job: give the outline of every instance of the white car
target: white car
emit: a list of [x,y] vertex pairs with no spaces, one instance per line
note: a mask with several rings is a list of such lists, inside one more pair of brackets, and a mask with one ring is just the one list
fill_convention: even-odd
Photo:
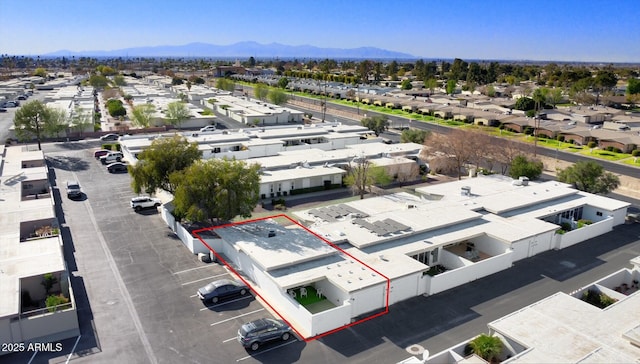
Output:
[[111,152],[103,156],[99,157],[101,163],[107,165],[116,162],[121,162],[123,158],[123,154],[120,152]]
[[200,133],[201,132],[215,131],[216,129],[215,125],[208,125],[203,127],[200,129]]
[[160,199],[147,196],[140,196],[136,197],[133,197],[130,202],[130,206],[136,211],[140,211],[144,209],[155,208],[159,207],[162,203]]

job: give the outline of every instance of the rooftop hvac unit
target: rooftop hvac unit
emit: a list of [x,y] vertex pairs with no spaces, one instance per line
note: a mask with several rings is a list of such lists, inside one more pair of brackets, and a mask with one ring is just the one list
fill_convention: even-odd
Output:
[[471,187],[469,186],[462,186],[461,189],[461,195],[464,196],[470,196],[471,194]]

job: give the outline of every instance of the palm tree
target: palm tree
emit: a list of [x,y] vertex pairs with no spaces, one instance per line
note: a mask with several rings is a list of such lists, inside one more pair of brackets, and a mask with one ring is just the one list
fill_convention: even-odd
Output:
[[491,361],[496,358],[500,353],[502,349],[503,344],[499,337],[491,336],[483,334],[478,336],[469,343],[469,345],[475,354],[479,356],[488,361]]

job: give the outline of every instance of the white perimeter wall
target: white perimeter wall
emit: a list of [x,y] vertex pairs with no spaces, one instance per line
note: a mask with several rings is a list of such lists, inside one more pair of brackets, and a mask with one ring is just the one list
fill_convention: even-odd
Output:
[[595,222],[589,225],[584,225],[583,227],[569,231],[563,234],[556,234],[557,243],[556,241],[557,249],[562,249],[582,242],[589,239],[606,233],[612,230],[614,223],[614,218],[610,217],[602,221]]
[[511,244],[511,248],[513,252],[513,262],[530,257],[534,256],[538,254],[553,249],[555,246],[554,239],[555,231],[550,231],[545,233],[537,235],[518,241],[516,241]]
[[390,288],[389,305],[411,298],[423,293],[424,292],[420,292],[420,287],[422,272],[418,272],[407,276],[398,278],[391,280],[390,284]]
[[384,308],[386,304],[386,281],[385,283],[365,288],[357,291],[351,292],[351,301],[352,309],[351,316],[354,317],[379,309]]
[[500,271],[510,268],[512,264],[513,251],[508,251],[504,253],[475,263],[442,249],[442,264],[448,267],[453,266],[444,262],[455,262],[456,265],[463,264],[464,266],[456,269],[450,270],[432,277],[426,276],[425,282],[427,286],[426,294],[432,295],[464,284]]

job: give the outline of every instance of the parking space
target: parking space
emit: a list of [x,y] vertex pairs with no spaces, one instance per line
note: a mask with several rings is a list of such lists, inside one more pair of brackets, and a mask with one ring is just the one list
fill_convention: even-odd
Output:
[[[259,356],[279,358],[283,352],[273,349],[285,343],[289,347],[298,346],[293,356],[299,356],[304,343],[294,338],[265,346],[256,352],[248,352],[237,341],[237,332],[242,324],[263,317],[274,317],[251,294],[217,303],[203,303],[196,294],[198,289],[215,280],[234,277],[223,265],[203,263],[187,250],[163,222],[157,210],[151,209],[136,213],[129,207],[129,201],[134,195],[130,187],[131,180],[128,174],[109,174],[103,164],[93,158],[93,150],[100,144],[94,141],[83,148],[57,147],[54,152],[47,152],[47,158],[56,176],[54,191],[61,188],[67,179],[75,179],[80,183],[83,193],[82,198],[71,200],[67,198],[63,186],[59,196],[63,214],[63,227],[68,225],[74,263],[70,267],[73,275],[83,278],[84,288],[75,291],[86,296],[87,307],[81,309],[92,313],[85,318],[92,321],[86,328],[94,331],[93,336],[83,332],[75,354],[71,356],[74,361],[101,362],[113,362],[109,353],[117,349],[124,362],[207,362],[214,358],[216,362],[248,361]],[[102,254],[112,257],[114,277],[107,275],[108,261],[98,266],[88,261],[88,256],[98,257]],[[122,287],[97,281],[98,274],[114,281],[122,280]],[[40,353],[34,362],[45,357]],[[95,230],[89,229],[94,224]]]

